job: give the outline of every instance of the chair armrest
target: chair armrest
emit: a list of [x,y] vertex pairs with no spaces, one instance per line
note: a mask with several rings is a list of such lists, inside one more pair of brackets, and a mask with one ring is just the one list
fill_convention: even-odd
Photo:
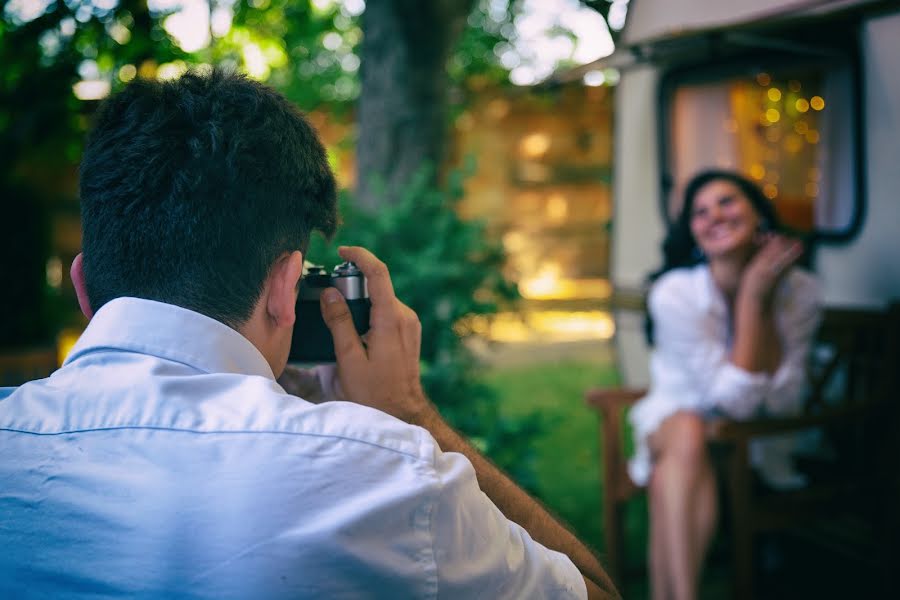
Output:
[[725,419],[714,419],[707,422],[706,427],[706,436],[708,441],[719,442],[740,442],[756,437],[800,431],[807,429],[841,422],[858,417],[866,410],[865,404],[826,411],[816,415],[808,415],[780,418],[765,418],[746,421],[736,421]]
[[647,390],[634,388],[613,388],[599,389],[589,389],[585,394],[585,400],[587,405],[603,412],[608,412],[617,409],[625,408],[632,405],[638,400],[647,394]]

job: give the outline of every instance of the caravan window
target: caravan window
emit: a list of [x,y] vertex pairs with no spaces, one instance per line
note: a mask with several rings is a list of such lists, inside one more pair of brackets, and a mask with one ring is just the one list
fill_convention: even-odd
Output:
[[755,180],[776,206],[785,225],[803,233],[816,232],[820,237],[845,238],[851,235],[858,211],[856,143],[856,99],[853,71],[847,61],[822,62],[768,67],[759,67],[701,72],[693,70],[671,75],[664,84],[662,97],[664,149],[663,165],[667,171],[666,209],[670,218],[679,212],[684,185],[697,172],[706,168],[725,168],[739,171]]

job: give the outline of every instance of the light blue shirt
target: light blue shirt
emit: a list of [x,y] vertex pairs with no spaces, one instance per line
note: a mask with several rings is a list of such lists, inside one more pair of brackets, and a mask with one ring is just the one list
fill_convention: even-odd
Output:
[[471,463],[459,453],[442,452],[429,433],[378,411],[344,401],[313,404],[284,392],[258,349],[235,330],[193,311],[146,300],[120,297],[98,311],[62,368],[48,378],[0,391],[0,598],[480,598],[586,598],[584,580],[569,559],[536,543],[521,527],[507,520],[478,487]]

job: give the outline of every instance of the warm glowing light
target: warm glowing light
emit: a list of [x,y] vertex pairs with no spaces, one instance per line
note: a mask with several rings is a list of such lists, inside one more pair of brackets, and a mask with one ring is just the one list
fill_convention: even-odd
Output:
[[472,333],[496,342],[509,343],[549,343],[594,340],[607,340],[615,335],[615,323],[610,313],[598,310],[588,311],[569,311],[549,310],[520,313],[501,313],[489,316],[477,315],[465,318],[453,328],[459,334]]
[[797,134],[801,135],[805,135],[808,130],[808,124],[804,121],[799,121],[794,124],[794,129]]
[[759,163],[754,163],[750,168],[750,173],[751,177],[757,180],[761,180],[765,175],[766,170],[763,165]]
[[795,106],[796,110],[801,113],[805,113],[810,109],[810,104],[807,100],[803,98],[796,99]]
[[523,138],[520,144],[520,152],[525,156],[531,158],[537,158],[542,156],[546,153],[550,146],[550,140],[548,135],[543,133],[533,133]]
[[805,186],[805,191],[806,195],[813,198],[817,196],[819,192],[819,187],[817,183],[813,182],[808,182]]
[[492,341],[510,343],[519,343],[531,341],[532,337],[532,333],[529,327],[523,320],[522,316],[514,313],[497,314],[488,324],[487,332],[483,335]]
[[152,59],[148,59],[143,61],[138,69],[138,76],[142,78],[149,79],[155,79],[158,67],[157,63]]
[[497,120],[501,120],[507,116],[511,109],[510,103],[506,100],[501,98],[497,98],[489,102],[486,108],[487,115],[490,119]]
[[57,356],[58,364],[61,366],[69,354],[81,335],[82,331],[77,329],[65,329],[57,336]]
[[757,82],[760,86],[768,86],[771,82],[771,77],[766,73],[759,73],[756,78]]
[[778,194],[778,189],[776,185],[769,183],[764,186],[763,192],[766,197],[770,199],[775,199]]
[[502,242],[505,249],[509,252],[514,254],[525,250],[528,246],[528,237],[524,232],[518,231],[510,231],[503,235]]
[[548,198],[546,208],[546,214],[549,220],[554,223],[561,223],[565,221],[568,215],[569,209],[568,201],[564,195],[559,193],[553,193]]
[[772,88],[768,89],[767,95],[770,101],[777,102],[781,99],[782,95],[781,91],[777,88]]
[[806,135],[806,140],[811,144],[816,144],[820,141],[820,136],[818,132],[814,130],[809,130]]
[[535,276],[526,279],[520,282],[519,287],[521,293],[523,297],[532,299],[547,298],[554,297],[560,290],[560,278],[561,266],[555,263],[545,263]]
[[90,80],[86,81],[80,81],[73,86],[73,92],[76,97],[81,100],[99,100],[105,98],[110,92],[111,87],[109,81],[97,80]]
[[553,311],[538,311],[530,315],[529,324],[541,336],[547,336],[556,341],[572,341],[580,339],[609,339],[615,334],[615,324],[610,314],[600,311],[585,311],[575,312]]
[[823,98],[819,96],[815,96],[810,99],[810,105],[814,110],[819,111],[823,110],[825,106],[825,102]]
[[544,263],[535,276],[521,280],[519,284],[519,289],[522,296],[527,299],[538,300],[605,299],[612,295],[612,286],[608,280],[600,278],[583,278],[579,279],[565,278],[561,276],[561,266],[555,263]]
[[780,119],[780,113],[777,109],[771,108],[766,111],[765,116],[767,121],[771,123],[777,123]]
[[785,146],[786,151],[792,154],[795,154],[801,150],[803,146],[803,140],[798,135],[792,134],[786,137],[784,146]]

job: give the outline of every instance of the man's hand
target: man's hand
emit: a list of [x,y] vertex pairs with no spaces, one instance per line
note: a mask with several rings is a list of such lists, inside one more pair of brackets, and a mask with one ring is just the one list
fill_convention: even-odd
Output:
[[351,401],[373,407],[428,430],[444,452],[460,452],[471,462],[481,489],[508,518],[525,528],[536,541],[568,556],[583,575],[590,599],[619,597],[610,579],[591,552],[538,504],[481,455],[446,423],[422,392],[419,376],[419,356],[421,344],[421,326],[415,313],[396,298],[387,267],[367,250],[359,247],[341,247],[338,252],[343,259],[355,262],[366,276],[371,302],[370,330],[365,336],[365,346],[357,334],[347,305],[339,291],[331,287],[323,292],[321,302],[322,314],[333,336],[340,384],[345,394]]
[[339,253],[342,258],[356,263],[366,277],[371,302],[370,327],[363,343],[356,331],[346,301],[336,288],[327,288],[321,296],[321,308],[324,319],[332,334],[338,367],[339,382],[345,396],[351,401],[378,409],[410,423],[419,424],[434,410],[422,391],[420,382],[419,359],[421,344],[421,325],[416,313],[396,298],[387,267],[370,252],[362,247],[340,247]]

